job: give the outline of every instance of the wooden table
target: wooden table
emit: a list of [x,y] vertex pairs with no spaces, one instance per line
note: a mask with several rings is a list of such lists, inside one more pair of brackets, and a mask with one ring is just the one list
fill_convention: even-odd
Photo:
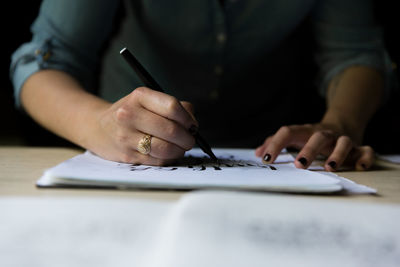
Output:
[[[0,196],[67,196],[110,196],[175,201],[186,192],[178,191],[146,190],[131,190],[125,191],[121,190],[101,189],[52,189],[48,188],[42,189],[36,188],[35,183],[37,179],[41,176],[44,170],[53,166],[82,152],[82,150],[66,148],[44,148],[22,147],[0,147]],[[339,201],[354,201],[384,203],[400,203],[400,166],[382,161],[378,161],[373,170],[364,172],[338,172],[339,175],[352,180],[358,183],[372,187],[378,190],[378,195],[308,195],[312,198],[325,198],[336,199]]]

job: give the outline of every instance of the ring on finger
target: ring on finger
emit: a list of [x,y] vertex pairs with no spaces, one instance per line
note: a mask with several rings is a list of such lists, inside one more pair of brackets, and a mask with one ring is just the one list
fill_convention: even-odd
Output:
[[151,151],[151,142],[152,136],[148,134],[145,134],[141,139],[138,144],[137,147],[138,152],[145,155],[149,154]]

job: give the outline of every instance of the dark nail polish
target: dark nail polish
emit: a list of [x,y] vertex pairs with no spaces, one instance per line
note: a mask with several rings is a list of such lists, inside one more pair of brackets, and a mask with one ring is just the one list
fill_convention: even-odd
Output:
[[367,167],[363,162],[361,165],[364,170],[368,169],[367,168]]
[[303,157],[301,157],[298,161],[304,166],[308,165],[307,164],[307,159]]
[[193,135],[195,135],[198,131],[198,127],[196,125],[192,125],[189,129],[189,133]]
[[264,155],[263,160],[267,162],[270,161],[271,157],[271,155],[267,153],[266,155],[265,153],[265,157]]
[[337,169],[336,168],[337,165],[335,161],[331,161],[327,164],[333,169]]

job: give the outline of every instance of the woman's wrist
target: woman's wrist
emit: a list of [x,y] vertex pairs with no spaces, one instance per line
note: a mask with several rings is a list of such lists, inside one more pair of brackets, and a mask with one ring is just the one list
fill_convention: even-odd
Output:
[[356,144],[361,144],[366,126],[368,121],[358,119],[354,117],[349,114],[345,114],[341,112],[332,109],[328,109],[322,119],[320,123],[327,126],[336,132],[345,135],[349,136]]
[[347,69],[333,78],[329,86],[327,93],[327,110],[321,122],[323,124],[330,125],[339,132],[350,137],[356,144],[361,144],[364,132],[369,121],[378,108],[381,102],[383,91],[383,76],[377,71],[368,67],[362,66],[352,66]]
[[39,123],[44,127],[56,134],[82,147],[87,149],[91,147],[96,134],[98,134],[97,117],[108,108],[110,104],[102,99],[85,91],[78,82],[71,76],[63,72],[55,70],[43,70],[32,75],[25,83],[21,93],[21,101],[26,111]]
[[77,124],[80,129],[77,138],[74,142],[78,145],[86,149],[91,150],[96,147],[101,143],[104,138],[102,135],[103,133],[101,125],[101,119],[107,111],[112,104],[101,99],[93,95],[94,99],[89,100],[90,103],[86,110],[84,114],[77,123]]

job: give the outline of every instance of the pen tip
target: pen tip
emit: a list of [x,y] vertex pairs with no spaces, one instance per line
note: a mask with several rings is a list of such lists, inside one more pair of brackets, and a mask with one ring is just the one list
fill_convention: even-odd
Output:
[[125,47],[120,50],[120,54],[121,54],[128,48]]

